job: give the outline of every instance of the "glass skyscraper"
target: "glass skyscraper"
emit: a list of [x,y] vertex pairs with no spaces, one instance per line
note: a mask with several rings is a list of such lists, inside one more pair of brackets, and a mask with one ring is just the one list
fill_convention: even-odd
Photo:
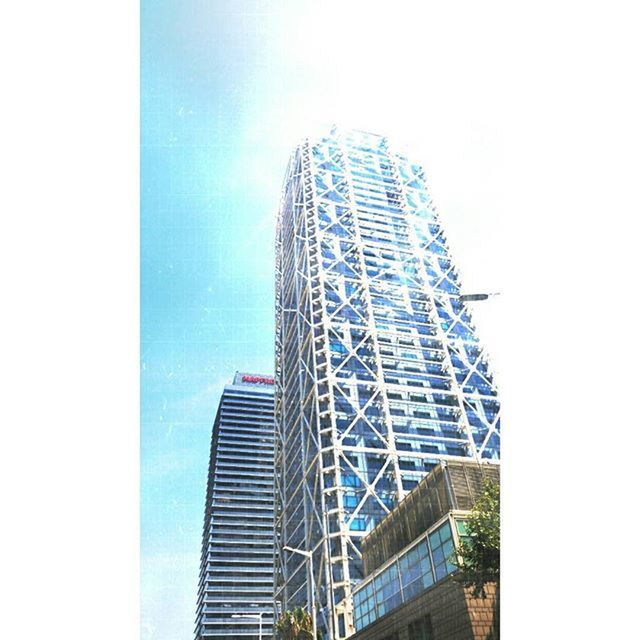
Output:
[[[292,154],[285,179],[277,225],[275,422],[276,426],[276,532],[279,548],[276,565],[276,600],[285,610],[300,605],[317,610],[318,628],[333,638],[346,638],[354,632],[352,588],[363,578],[360,541],[440,460],[474,460],[491,464],[499,459],[500,423],[497,393],[482,345],[478,341],[468,308],[460,298],[460,282],[421,167],[393,150],[386,138],[363,132],[333,130],[323,138],[305,140]],[[311,557],[285,550],[284,546],[311,553]]]
[[273,500],[274,410],[273,377],[254,374],[237,373],[232,384],[225,386],[213,427],[207,488],[195,634],[196,640],[211,638],[229,640],[241,637],[248,640],[271,639],[273,631],[273,588],[274,524]]

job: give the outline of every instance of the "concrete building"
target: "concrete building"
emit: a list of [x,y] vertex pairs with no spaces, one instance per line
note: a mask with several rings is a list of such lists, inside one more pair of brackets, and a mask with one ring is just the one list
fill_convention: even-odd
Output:
[[273,512],[273,458],[274,452],[273,377],[243,373],[237,373],[232,384],[225,386],[213,427],[206,500],[195,635],[196,640],[212,639],[227,640],[242,638],[249,640],[271,640],[273,631],[273,563],[274,545]]
[[280,551],[276,565],[276,600],[287,610],[299,605],[317,613],[318,629],[331,638],[346,638],[354,633],[353,589],[364,577],[361,541],[441,460],[498,462],[500,445],[500,407],[485,351],[478,340],[469,310],[461,296],[460,281],[421,167],[393,149],[387,138],[366,132],[333,130],[324,137],[306,140],[292,153],[285,180],[277,225],[276,270],[276,532]]
[[465,524],[471,508],[482,488],[485,478],[499,483],[499,466],[471,462],[442,462],[363,540],[362,547],[366,577],[354,590],[355,634],[352,640],[487,640],[491,637],[495,603],[495,584],[489,584],[486,598],[474,598],[470,589],[463,588],[453,575],[457,570],[450,560],[466,533]]

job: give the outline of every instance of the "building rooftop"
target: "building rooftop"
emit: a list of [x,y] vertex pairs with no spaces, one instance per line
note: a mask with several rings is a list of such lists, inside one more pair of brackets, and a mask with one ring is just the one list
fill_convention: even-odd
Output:
[[473,461],[442,461],[362,540],[362,548],[365,576],[371,573],[425,532],[446,514],[451,511],[465,511],[471,509],[482,488],[485,479],[499,482],[499,465],[494,463],[480,463]]

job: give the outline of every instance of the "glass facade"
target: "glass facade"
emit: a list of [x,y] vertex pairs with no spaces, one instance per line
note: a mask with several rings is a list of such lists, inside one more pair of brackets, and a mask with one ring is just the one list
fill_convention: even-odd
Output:
[[273,378],[259,375],[237,373],[232,385],[225,386],[213,429],[206,500],[195,636],[196,640],[206,638],[244,638],[258,640],[262,621],[262,639],[269,640],[273,637],[273,569],[274,540],[273,519],[273,457],[274,453]]
[[277,228],[276,305],[276,527],[281,545],[313,552],[311,562],[299,554],[281,553],[276,568],[276,599],[286,608],[315,605],[321,630],[335,639],[354,633],[352,589],[363,577],[360,541],[441,460],[495,460],[499,459],[500,405],[484,349],[478,340],[469,310],[460,297],[460,282],[421,167],[393,150],[385,137],[362,132],[333,130],[328,136],[303,142],[292,154],[284,184]]
[[454,571],[456,567],[450,562],[455,546],[452,530],[452,522],[448,517],[444,523],[439,524],[359,585],[354,591],[354,621],[356,630],[359,631],[387,613],[415,597]]

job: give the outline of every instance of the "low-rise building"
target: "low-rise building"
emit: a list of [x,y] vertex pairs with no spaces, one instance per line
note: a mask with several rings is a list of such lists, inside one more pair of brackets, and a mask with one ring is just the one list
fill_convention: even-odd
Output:
[[487,640],[491,637],[495,605],[495,585],[488,584],[485,598],[473,598],[471,591],[455,579],[456,567],[451,561],[451,555],[467,534],[465,523],[486,479],[499,482],[499,465],[457,462],[441,462],[362,542],[363,558],[366,577],[354,590],[354,619],[356,630],[353,640]]

